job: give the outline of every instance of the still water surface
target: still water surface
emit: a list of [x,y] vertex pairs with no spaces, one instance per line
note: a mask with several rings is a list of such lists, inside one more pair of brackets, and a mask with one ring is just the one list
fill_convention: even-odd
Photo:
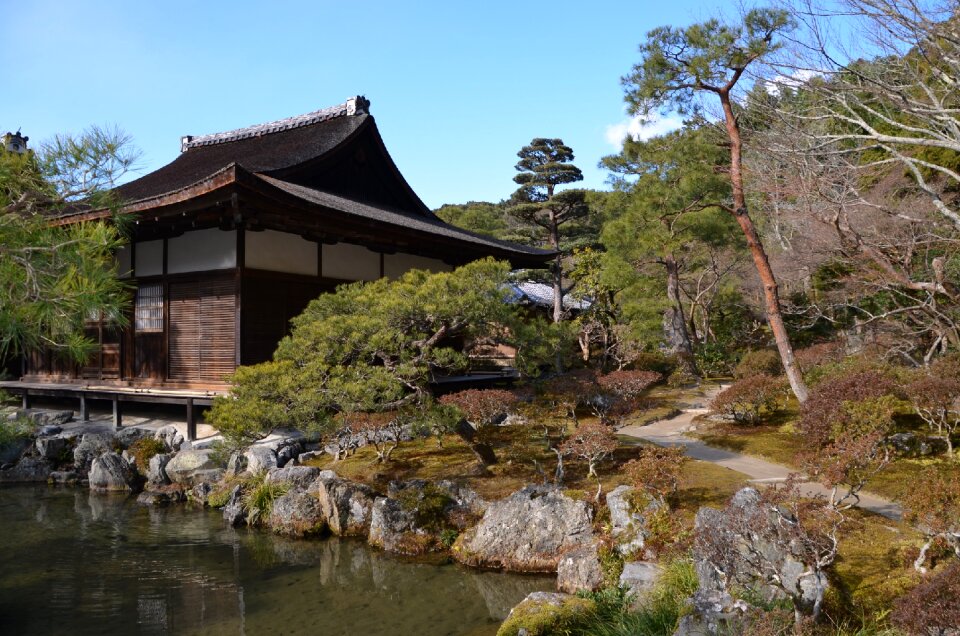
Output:
[[368,548],[363,542],[332,539],[311,541],[283,539],[264,532],[225,528],[218,512],[178,506],[163,509],[143,508],[131,498],[91,494],[84,490],[41,487],[0,487],[0,635],[110,634],[285,635],[306,634],[341,635],[492,635],[511,607],[531,591],[553,589],[553,579],[474,571],[451,565],[440,566],[406,561]]

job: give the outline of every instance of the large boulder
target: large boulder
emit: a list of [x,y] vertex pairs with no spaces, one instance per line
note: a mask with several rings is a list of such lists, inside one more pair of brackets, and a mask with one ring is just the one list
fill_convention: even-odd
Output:
[[17,462],[21,457],[25,451],[33,445],[33,440],[29,437],[24,436],[14,438],[4,445],[0,447],[0,466],[7,464],[12,464]]
[[370,531],[372,512],[376,494],[372,489],[365,485],[342,479],[331,470],[320,472],[314,483],[315,491],[323,514],[332,533],[341,536],[367,536]]
[[276,533],[289,536],[301,537],[314,535],[322,533],[326,526],[325,519],[319,505],[317,497],[302,489],[292,488],[273,502],[267,523]]
[[173,457],[173,454],[161,453],[150,458],[148,465],[146,477],[149,483],[157,485],[163,485],[171,483],[166,471],[167,465]]
[[148,484],[146,490],[137,497],[137,502],[142,505],[153,507],[161,507],[176,503],[181,503],[187,501],[187,493],[182,486],[177,485],[159,486],[152,484]]
[[438,542],[434,536],[418,525],[416,509],[408,507],[396,499],[385,497],[377,497],[372,507],[368,541],[372,545],[394,553],[414,555],[421,554],[435,550],[438,546]]
[[567,552],[563,556],[558,565],[556,585],[558,591],[573,594],[583,591],[588,592],[599,590],[604,585],[604,575],[598,553],[598,547],[596,543],[592,543]]
[[564,553],[591,543],[593,539],[591,509],[585,502],[572,499],[554,487],[528,486],[502,500],[490,503],[479,524],[464,534],[455,546],[454,555],[459,561],[473,565],[528,572],[555,572]]
[[255,474],[264,473],[273,468],[278,467],[276,451],[268,446],[254,445],[249,448],[245,451],[244,456],[247,465],[246,469],[248,473]]
[[152,430],[129,426],[118,429],[114,436],[116,442],[122,449],[127,449],[139,440],[152,437]]
[[[611,534],[617,544],[617,550],[624,555],[636,554],[644,550],[649,532],[648,525],[651,516],[657,513],[662,507],[659,501],[639,493],[635,488],[629,486],[621,485],[607,494],[606,501],[611,516]],[[646,501],[641,510],[637,510],[637,500]]]
[[54,471],[49,474],[48,483],[56,485],[75,485],[79,483],[80,477],[75,471],[69,470],[62,471]]
[[299,489],[306,490],[311,486],[321,472],[319,468],[293,465],[287,465],[282,468],[273,468],[268,471],[265,480],[270,483],[285,483]]
[[274,447],[277,459],[277,467],[284,467],[293,461],[294,465],[303,449],[301,442],[295,439],[284,439]]
[[223,470],[216,461],[213,450],[197,450],[191,449],[182,451],[173,456],[165,466],[165,471],[171,482],[195,485],[202,482],[216,482],[223,476]]
[[37,437],[35,444],[37,454],[42,458],[56,463],[60,463],[69,456],[68,453],[72,445],[72,439],[58,435],[50,437]]
[[38,457],[26,456],[21,459],[17,464],[5,470],[0,471],[0,482],[46,482],[51,474],[53,467],[49,461]]
[[701,508],[696,515],[693,557],[700,588],[691,600],[694,611],[681,622],[679,633],[687,635],[714,634],[733,629],[742,622],[747,606],[736,598],[736,590],[753,589],[766,603],[788,598],[801,610],[811,610],[828,586],[826,577],[804,563],[788,530],[792,523],[789,511],[765,504],[759,492],[752,488],[744,488],[735,494],[725,509]]
[[26,409],[21,409],[14,412],[9,419],[28,419],[33,421],[37,427],[42,427],[50,425],[55,426],[60,426],[72,420],[74,415],[73,411],[69,410]]
[[654,586],[661,574],[662,570],[656,563],[650,562],[636,561],[624,563],[623,569],[619,578],[619,586],[626,589],[639,599]]
[[106,453],[93,460],[89,476],[89,485],[91,490],[110,491],[135,492],[139,490],[139,478],[132,466],[123,457],[115,453]]
[[93,460],[106,452],[111,452],[114,448],[114,436],[108,433],[94,433],[84,433],[79,442],[74,449],[73,453],[75,470],[82,475],[86,475],[89,471]]
[[155,439],[162,441],[170,452],[175,453],[180,451],[185,442],[185,438],[174,425],[166,425],[156,430],[153,435]]
[[247,518],[247,512],[243,500],[242,491],[240,485],[236,485],[232,490],[222,511],[224,521],[231,527],[239,526],[245,523]]
[[247,465],[247,461],[244,453],[234,452],[228,459],[225,471],[225,477],[228,478],[236,477],[246,471]]

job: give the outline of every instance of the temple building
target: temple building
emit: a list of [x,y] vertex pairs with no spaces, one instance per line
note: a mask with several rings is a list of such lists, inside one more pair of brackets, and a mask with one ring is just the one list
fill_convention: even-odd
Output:
[[[128,327],[120,329],[101,321],[90,321],[88,333],[100,346],[84,366],[70,365],[47,353],[33,353],[25,361],[23,382],[173,389],[221,389],[236,367],[268,360],[279,340],[288,332],[290,319],[300,313],[311,299],[346,282],[398,276],[412,268],[443,272],[486,255],[509,261],[515,267],[543,267],[549,252],[480,236],[444,223],[425,206],[397,169],[385,147],[365,98],[357,96],[339,105],[290,118],[226,132],[181,138],[181,154],[170,164],[117,188],[123,202],[121,213],[129,219],[130,244],[118,253],[119,275],[129,279],[134,293]],[[88,210],[59,216],[54,223],[67,224],[111,217],[111,210]]]

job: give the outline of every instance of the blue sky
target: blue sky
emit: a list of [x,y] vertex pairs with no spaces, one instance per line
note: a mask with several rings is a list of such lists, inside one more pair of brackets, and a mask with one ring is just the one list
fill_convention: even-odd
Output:
[[216,132],[299,114],[339,103],[356,94],[366,95],[390,153],[404,175],[429,206],[473,200],[497,200],[511,195],[517,150],[534,137],[560,137],[573,148],[587,187],[604,188],[606,175],[596,164],[602,156],[616,151],[614,140],[628,127],[619,80],[638,59],[637,48],[647,30],[662,24],[683,24],[704,19],[723,8],[689,0],[581,2],[558,1],[418,2],[156,2],[75,2],[0,0],[4,26],[0,55],[5,90],[0,105],[0,133],[19,128],[35,142],[59,132],[76,132],[91,124],[116,125],[129,133],[143,153],[141,171],[151,171],[177,157],[180,135]]

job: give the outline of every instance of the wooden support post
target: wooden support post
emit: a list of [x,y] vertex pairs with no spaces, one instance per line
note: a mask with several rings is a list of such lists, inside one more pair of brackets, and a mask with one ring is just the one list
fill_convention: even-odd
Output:
[[113,414],[113,422],[116,429],[120,429],[122,426],[122,415],[121,404],[119,400],[119,397],[115,395],[112,400]]
[[81,393],[80,396],[80,411],[81,421],[89,421],[89,405],[87,401],[86,395]]
[[194,405],[193,398],[187,398],[186,403],[187,438],[191,442],[196,441],[196,425]]
[[24,388],[22,392],[22,410],[26,410],[30,408],[30,401],[29,397],[28,390]]

